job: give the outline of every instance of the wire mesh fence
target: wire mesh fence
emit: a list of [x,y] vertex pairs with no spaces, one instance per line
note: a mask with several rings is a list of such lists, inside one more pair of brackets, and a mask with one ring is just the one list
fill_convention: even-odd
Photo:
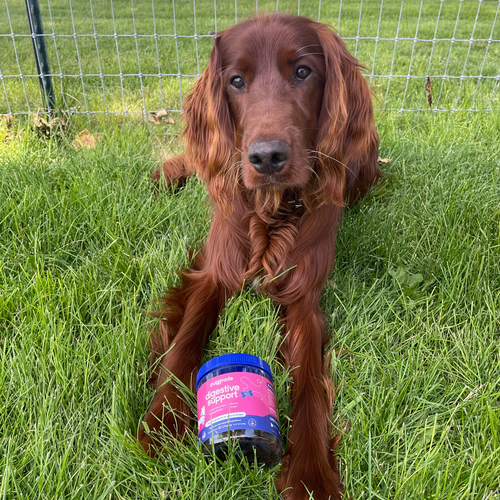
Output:
[[55,94],[55,107],[67,114],[105,115],[124,114],[144,115],[162,109],[173,112],[181,111],[183,97],[207,63],[214,34],[239,21],[263,12],[284,12],[305,15],[332,25],[344,39],[349,49],[366,67],[366,77],[370,81],[380,109],[406,112],[425,111],[448,111],[487,112],[500,110],[500,0],[174,0],[39,0],[45,34],[33,34],[30,28],[30,12],[21,0],[4,0],[0,6],[0,114],[30,114],[46,107],[39,88],[40,68],[33,55],[33,42],[40,37],[44,37]]

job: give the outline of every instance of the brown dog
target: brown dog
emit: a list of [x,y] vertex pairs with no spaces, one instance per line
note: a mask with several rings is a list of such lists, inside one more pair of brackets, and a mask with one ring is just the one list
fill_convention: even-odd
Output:
[[152,362],[162,355],[154,375],[157,391],[138,438],[150,453],[154,442],[162,440],[157,431],[163,426],[175,435],[184,433],[189,410],[168,378],[172,375],[192,389],[203,351],[226,300],[241,289],[245,282],[255,283],[279,305],[283,332],[288,334],[282,351],[293,375],[291,424],[278,487],[287,499],[304,500],[310,491],[316,500],[340,499],[341,488],[329,421],[333,400],[333,389],[327,373],[323,350],[328,339],[318,301],[334,262],[336,233],[346,200],[353,202],[363,195],[377,179],[378,137],[375,129],[370,91],[356,60],[348,53],[342,40],[325,25],[303,17],[273,14],[246,21],[217,35],[208,66],[188,97],[185,109],[185,153],[166,161],[153,177],[179,183],[195,171],[206,184],[216,210],[205,248],[194,258],[193,268],[182,275],[182,286],[168,291],[158,333],[152,336]]

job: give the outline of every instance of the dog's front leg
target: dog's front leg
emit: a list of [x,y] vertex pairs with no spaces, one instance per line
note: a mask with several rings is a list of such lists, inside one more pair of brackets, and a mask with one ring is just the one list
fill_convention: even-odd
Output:
[[[324,207],[311,215],[300,230],[296,245],[297,257],[296,264],[274,298],[281,306],[283,333],[286,337],[282,350],[291,372],[292,380],[291,401],[292,407],[287,449],[283,460],[284,466],[277,483],[278,488],[287,500],[308,500],[312,492],[314,500],[339,500],[343,495],[337,466],[333,450],[335,442],[332,438],[330,420],[334,396],[333,383],[328,375],[327,362],[324,358],[324,350],[327,340],[325,324],[319,305],[320,296],[334,262],[334,247],[337,225],[341,215],[340,207]],[[328,222],[319,225],[318,220]],[[287,267],[292,268],[291,261]]]
[[291,396],[291,422],[288,434],[288,444],[284,459],[284,467],[278,482],[278,488],[284,492],[284,497],[288,500],[306,500],[310,498],[307,492],[312,493],[315,500],[336,500],[341,498],[341,488],[338,470],[333,452],[333,444],[331,432],[330,417],[334,395],[333,385],[329,380],[327,366],[323,354],[325,339],[325,325],[317,303],[313,304],[308,297],[294,303],[286,308],[286,316],[283,320],[284,330],[287,335],[283,349],[288,366],[292,369],[291,373],[293,381]]
[[242,243],[238,239],[240,233],[234,231],[231,223],[239,214],[227,219],[217,212],[214,219],[205,248],[196,257],[193,269],[183,274],[181,286],[171,290],[163,300],[165,307],[161,314],[160,330],[152,334],[152,358],[156,391],[151,407],[145,416],[137,437],[145,450],[154,456],[156,447],[168,436],[161,436],[165,431],[171,438],[183,434],[191,420],[189,408],[176,387],[179,382],[194,391],[195,378],[203,354],[203,350],[223,308],[227,299],[241,287],[246,263],[242,250]]
[[180,187],[185,184],[186,180],[194,173],[190,167],[186,157],[183,153],[179,155],[174,156],[164,161],[161,167],[157,168],[151,175],[152,181],[159,187]]

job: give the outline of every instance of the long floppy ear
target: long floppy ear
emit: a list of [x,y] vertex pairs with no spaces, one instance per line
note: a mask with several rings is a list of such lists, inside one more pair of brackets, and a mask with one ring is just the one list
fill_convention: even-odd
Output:
[[342,39],[331,31],[327,25],[319,24],[317,30],[325,60],[325,77],[324,92],[318,127],[317,146],[319,160],[325,176],[326,189],[324,191],[325,201],[343,204],[344,199],[349,198],[350,203],[366,192],[380,174],[377,166],[378,152],[378,135],[375,128],[370,88],[360,71],[361,66],[355,58],[348,52]]
[[210,195],[214,200],[226,213],[230,212],[236,179],[232,179],[232,187],[230,178],[236,170],[231,168],[234,151],[234,123],[230,111],[223,82],[222,73],[223,69],[222,62],[221,41],[224,33],[220,33],[215,39],[208,66],[196,83],[193,89],[186,99],[184,114],[185,129],[183,133],[186,148],[185,153],[193,168],[207,185]]

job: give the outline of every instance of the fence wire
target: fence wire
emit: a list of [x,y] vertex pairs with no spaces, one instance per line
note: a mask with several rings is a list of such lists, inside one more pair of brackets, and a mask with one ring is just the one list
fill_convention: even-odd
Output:
[[133,114],[146,116],[161,109],[171,112],[181,112],[183,98],[207,63],[214,34],[234,23],[263,12],[284,12],[305,15],[331,25],[344,39],[349,49],[364,65],[380,109],[404,112],[490,112],[500,110],[500,25],[498,21],[500,0],[235,0],[71,0],[39,0],[45,31],[43,35],[31,35],[26,9],[22,0],[4,0],[0,7],[0,113],[21,115],[36,112],[44,106],[38,83],[38,76],[31,41],[35,36],[45,36],[58,108],[67,114],[104,115]]

